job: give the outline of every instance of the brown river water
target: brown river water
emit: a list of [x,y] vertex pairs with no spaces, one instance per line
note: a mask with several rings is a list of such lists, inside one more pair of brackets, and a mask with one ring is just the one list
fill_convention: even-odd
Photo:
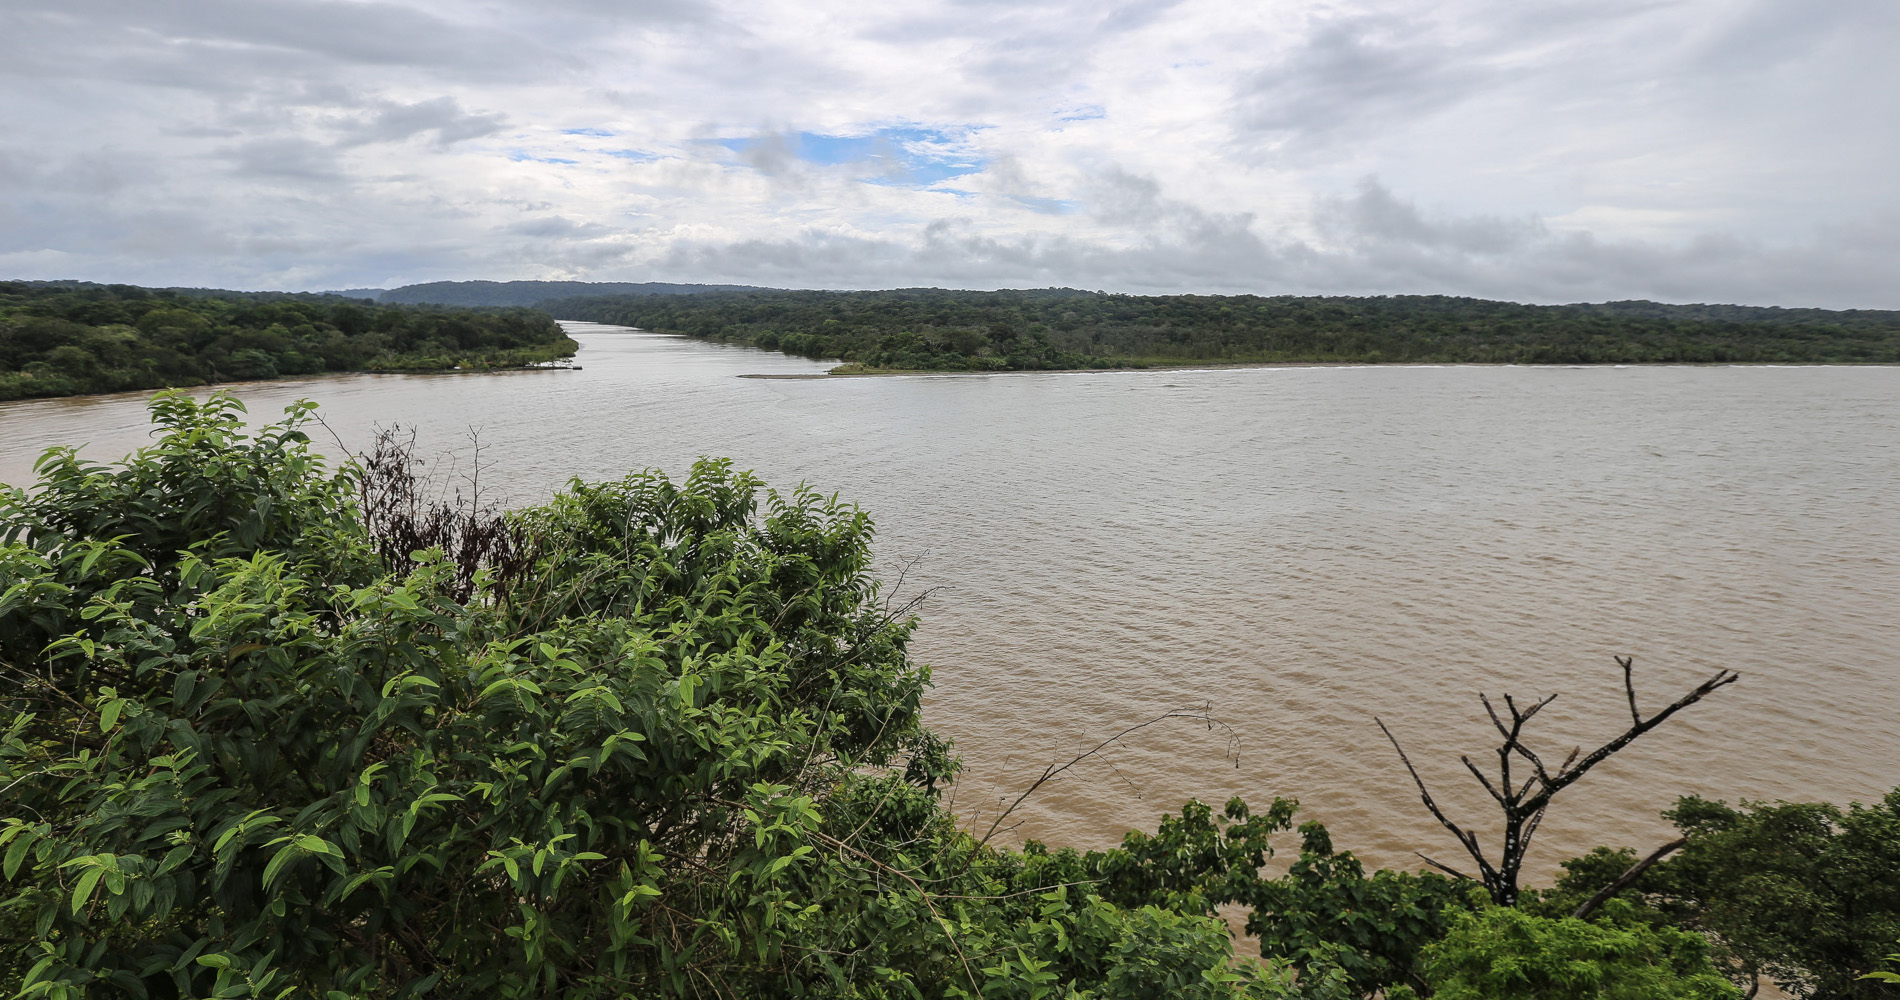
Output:
[[[1497,842],[1484,797],[1457,763],[1460,752],[1483,762],[1497,743],[1475,695],[1562,693],[1531,729],[1553,756],[1616,734],[1628,721],[1615,654],[1637,657],[1639,694],[1652,711],[1722,667],[1742,677],[1640,741],[1559,797],[1532,853],[1540,883],[1560,859],[1603,843],[1649,849],[1670,835],[1658,813],[1686,792],[1727,799],[1873,801],[1900,780],[1900,367],[1319,367],[934,377],[740,379],[737,375],[817,373],[827,365],[770,353],[591,324],[575,324],[584,370],[459,376],[366,375],[236,386],[257,418],[309,397],[351,450],[365,448],[375,424],[416,426],[422,447],[468,470],[478,428],[484,489],[513,503],[535,503],[571,476],[598,479],[653,465],[680,476],[697,455],[728,456],[778,486],[804,481],[862,504],[876,516],[882,574],[906,573],[899,600],[929,590],[913,652],[935,668],[926,719],[956,741],[967,763],[955,805],[979,827],[1047,767],[1170,709],[1205,711],[1232,731],[1176,720],[1142,729],[1046,785],[1009,818],[1010,838],[1104,846],[1189,799],[1293,797],[1371,864],[1418,867],[1412,851],[1456,858],[1372,719],[1385,719],[1448,808]],[[113,459],[146,441],[143,395],[0,403],[0,481],[25,484],[43,447],[84,443],[89,456]]]

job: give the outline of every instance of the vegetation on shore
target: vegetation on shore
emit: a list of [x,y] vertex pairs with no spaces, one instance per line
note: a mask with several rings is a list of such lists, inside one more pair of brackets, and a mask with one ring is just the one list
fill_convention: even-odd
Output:
[[867,292],[770,291],[553,299],[540,304],[559,318],[604,322],[742,343],[808,357],[841,359],[861,370],[981,371],[1118,368],[1205,363],[1329,362],[1496,363],[1546,364],[1679,362],[1900,363],[1900,312],[1673,305],[1643,302],[1542,306],[1439,296],[1335,297],[1169,295],[1141,296],[1059,289],[985,292],[911,289]]
[[[28,998],[772,997],[1165,1000],[1420,998],[1451,1000],[1735,1000],[1759,973],[1808,998],[1891,998],[1900,986],[1869,978],[1900,931],[1900,791],[1874,806],[1677,804],[1674,855],[1637,872],[1631,852],[1604,849],[1570,863],[1556,887],[1518,892],[1428,873],[1368,872],[1317,823],[1296,824],[1297,802],[1189,804],[1111,851],[1005,847],[960,823],[945,802],[960,762],[919,716],[930,673],[906,652],[916,620],[869,576],[872,521],[860,510],[805,488],[782,494],[719,461],[701,461],[682,483],[650,471],[603,483],[572,482],[546,505],[509,512],[435,500],[412,455],[388,437],[372,457],[332,470],[308,450],[306,402],[251,434],[233,397],[155,396],[157,443],[110,467],[57,448],[42,461],[34,491],[0,488],[0,977]],[[1238,904],[1264,958],[1237,960],[1217,905]],[[1298,852],[1283,875],[1263,870],[1277,847]]]
[[545,313],[522,309],[482,310],[387,305],[327,296],[146,289],[134,286],[54,282],[0,282],[0,400],[98,393],[361,370],[434,371],[516,368],[570,357],[578,347]]

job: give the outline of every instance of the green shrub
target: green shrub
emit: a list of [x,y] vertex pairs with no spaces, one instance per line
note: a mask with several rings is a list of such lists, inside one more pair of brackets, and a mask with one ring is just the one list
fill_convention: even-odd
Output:
[[1424,949],[1423,968],[1436,1000],[1724,1000],[1741,997],[1741,992],[1714,971],[1699,936],[1685,931],[1630,922],[1625,904],[1611,904],[1602,920],[1538,917],[1514,908],[1488,907],[1455,917],[1445,937]]
[[547,505],[511,516],[531,560],[526,569],[476,568],[473,590],[457,585],[464,568],[437,550],[384,562],[356,501],[368,466],[327,471],[298,427],[311,405],[292,406],[287,422],[245,434],[235,399],[161,394],[152,404],[161,439],[116,467],[87,464],[65,449],[45,458],[37,491],[0,493],[0,897],[0,978],[29,998],[818,996],[835,997],[1338,997],[1339,975],[1230,961],[1225,925],[1199,913],[1107,902],[1091,885],[1055,886],[1041,860],[984,846],[960,830],[938,799],[957,762],[918,720],[928,673],[905,652],[914,623],[885,609],[868,571],[872,524],[862,512],[804,489],[780,495],[720,462],[701,462],[682,484],[653,473],[571,487]]

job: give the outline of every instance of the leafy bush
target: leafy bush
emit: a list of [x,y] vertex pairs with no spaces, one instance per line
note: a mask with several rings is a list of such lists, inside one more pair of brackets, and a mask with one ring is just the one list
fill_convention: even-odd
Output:
[[1601,920],[1538,917],[1514,908],[1490,906],[1454,917],[1446,937],[1424,950],[1424,972],[1437,1000],[1728,1000],[1742,993],[1715,972],[1706,955],[1701,937],[1688,932],[1615,919],[1629,910],[1626,904],[1614,904]]
[[917,717],[928,674],[905,653],[913,622],[884,608],[867,570],[872,526],[865,514],[804,489],[776,494],[720,462],[701,462],[683,484],[649,472],[570,490],[515,519],[532,565],[504,588],[488,566],[458,601],[460,567],[439,552],[385,561],[358,511],[361,466],[328,472],[298,428],[311,406],[292,406],[286,422],[246,435],[236,400],[162,395],[152,405],[162,438],[118,467],[93,466],[62,450],[42,461],[40,489],[0,496],[0,700],[0,876],[0,977],[29,997],[890,996],[1331,997],[1342,987],[1337,973],[1230,962],[1225,927],[1200,913],[1107,901],[1092,885],[1054,885],[1045,859],[988,848],[960,830],[937,798],[957,763]]
[[[1684,833],[1687,842],[1680,852],[1650,869],[1621,894],[1651,921],[1701,931],[1714,940],[1716,957],[1744,983],[1764,975],[1794,997],[1877,998],[1900,996],[1894,984],[1860,978],[1875,968],[1900,932],[1900,789],[1871,806],[1852,804],[1845,809],[1825,803],[1745,803],[1740,809],[1690,795],[1665,815]],[[1565,877],[1536,905],[1542,914],[1563,913],[1629,868],[1635,853],[1602,849],[1567,863]]]

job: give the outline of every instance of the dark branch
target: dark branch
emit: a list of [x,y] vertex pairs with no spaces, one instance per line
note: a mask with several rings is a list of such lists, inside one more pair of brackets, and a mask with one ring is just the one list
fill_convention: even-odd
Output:
[[[1626,731],[1584,756],[1581,746],[1572,748],[1553,776],[1538,753],[1524,743],[1522,735],[1528,722],[1558,697],[1554,694],[1521,708],[1510,694],[1502,696],[1509,722],[1486,694],[1480,692],[1480,702],[1503,741],[1497,748],[1498,772],[1494,779],[1476,766],[1468,756],[1460,756],[1461,762],[1501,809],[1504,831],[1501,853],[1495,868],[1484,856],[1475,833],[1458,826],[1440,809],[1413,763],[1382,719],[1374,718],[1413,780],[1427,809],[1459,842],[1477,865],[1483,882],[1498,905],[1516,905],[1519,878],[1530,843],[1540,827],[1553,797],[1638,737],[1662,724],[1677,712],[1738,679],[1739,674],[1723,669],[1650,718],[1643,718],[1636,701],[1633,680],[1633,658],[1618,656],[1615,660],[1622,669],[1632,724]],[[1605,897],[1641,874],[1641,870],[1667,853],[1665,849],[1626,875]],[[1519,782],[1512,777],[1513,759],[1522,759],[1534,773]],[[1421,854],[1427,864],[1462,878],[1467,876]],[[1602,901],[1597,899],[1581,912],[1587,913]]]
[[1489,867],[1478,847],[1475,835],[1466,832],[1448,818],[1436,804],[1427,787],[1397,740],[1379,718],[1375,716],[1375,722],[1388,738],[1419,789],[1422,801],[1435,818],[1458,839],[1479,866],[1481,871],[1486,871]]
[[1639,721],[1626,732],[1585,757],[1572,769],[1568,770],[1526,804],[1533,808],[1539,807],[1558,791],[1579,779],[1592,768],[1623,748],[1638,737],[1655,728],[1678,711],[1699,701],[1711,692],[1737,680],[1740,674],[1724,669],[1648,720]]
[[1623,669],[1626,693],[1633,724],[1640,726],[1642,721],[1633,686],[1633,657],[1616,656],[1616,661]]
[[1462,880],[1473,881],[1472,877],[1462,872],[1419,852],[1413,853],[1429,865],[1454,877]]
[[1687,838],[1680,838],[1663,845],[1644,859],[1640,860],[1624,873],[1578,907],[1571,915],[1578,919],[1584,919],[1599,906],[1640,877],[1647,870],[1667,855],[1687,845]]

